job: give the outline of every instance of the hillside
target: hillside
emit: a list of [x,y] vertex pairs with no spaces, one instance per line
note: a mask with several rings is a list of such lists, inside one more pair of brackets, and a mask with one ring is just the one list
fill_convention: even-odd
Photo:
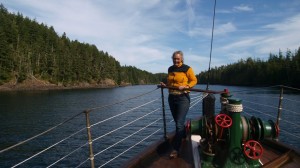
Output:
[[64,32],[60,37],[56,32],[54,28],[43,23],[39,23],[26,17],[19,13],[17,14],[9,13],[1,3],[0,8],[0,85],[2,90],[17,89],[63,88],[90,87],[107,87],[125,85],[148,84],[158,83],[160,80],[160,75],[150,73],[132,66],[121,66],[119,62],[112,56],[108,52],[100,50],[94,45],[80,42],[76,40],[70,40]]

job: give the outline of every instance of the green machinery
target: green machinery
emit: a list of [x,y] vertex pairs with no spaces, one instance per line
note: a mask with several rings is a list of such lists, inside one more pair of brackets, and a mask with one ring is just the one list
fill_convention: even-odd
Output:
[[259,118],[252,116],[250,119],[240,115],[243,110],[242,100],[232,98],[227,89],[220,95],[221,106],[221,110],[219,114],[215,115],[215,98],[213,94],[210,94],[203,99],[203,114],[201,118],[196,120],[188,121],[187,126],[187,131],[191,134],[201,135],[199,154],[200,152],[201,163],[202,167],[261,167],[259,160],[263,153],[263,148],[259,141],[260,141],[266,138],[272,138],[274,139],[278,137],[279,128],[277,126],[272,120],[267,121],[263,121]]

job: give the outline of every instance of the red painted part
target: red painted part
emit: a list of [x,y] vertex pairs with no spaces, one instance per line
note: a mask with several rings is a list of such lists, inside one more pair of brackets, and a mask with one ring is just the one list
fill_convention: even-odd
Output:
[[279,128],[278,124],[275,124],[276,136],[276,138],[279,137],[280,128]]
[[225,114],[219,114],[215,117],[215,121],[217,125],[223,128],[228,128],[232,125],[232,121],[231,117]]
[[261,144],[258,142],[254,140],[251,140],[247,141],[244,145],[244,149],[243,151],[245,155],[249,158],[254,160],[258,159],[262,156],[263,152],[263,148]]
[[185,128],[186,129],[186,133],[190,133],[191,131],[191,120],[187,120]]

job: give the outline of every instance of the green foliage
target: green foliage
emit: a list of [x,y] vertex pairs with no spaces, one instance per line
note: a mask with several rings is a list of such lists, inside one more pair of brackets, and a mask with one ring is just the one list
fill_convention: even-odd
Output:
[[[252,86],[273,85],[286,85],[291,86],[300,87],[300,78],[299,80],[300,72],[300,48],[293,53],[288,49],[285,57],[280,50],[278,55],[272,54],[269,55],[269,59],[267,61],[255,60],[249,58],[245,60],[241,60],[236,63],[225,66],[217,67],[211,69],[209,80],[210,84],[238,85]],[[198,80],[202,83],[208,83],[208,71],[199,73]]]
[[106,79],[112,79],[118,84],[124,83],[131,84],[143,84],[158,83],[160,80],[156,75],[130,66],[125,66],[123,68],[117,60],[106,52],[98,50],[96,46],[80,42],[76,40],[72,42],[67,36],[65,32],[61,37],[57,34],[52,26],[50,27],[44,24],[40,24],[34,20],[28,18],[24,18],[21,13],[15,14],[10,14],[1,3],[0,8],[0,85],[16,77],[18,82],[21,82],[29,76],[34,76],[52,83],[67,85],[77,84],[82,82],[93,83],[100,83]]

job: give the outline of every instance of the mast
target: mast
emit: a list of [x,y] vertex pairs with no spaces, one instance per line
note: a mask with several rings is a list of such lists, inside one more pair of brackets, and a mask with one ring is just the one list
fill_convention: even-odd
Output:
[[210,53],[209,67],[208,71],[207,80],[207,85],[206,90],[209,90],[209,85],[210,75],[210,71],[211,67],[210,69],[211,63],[212,49],[213,44],[214,30],[215,15],[216,5],[216,0],[214,2],[214,7],[213,20],[212,31],[211,38]]

